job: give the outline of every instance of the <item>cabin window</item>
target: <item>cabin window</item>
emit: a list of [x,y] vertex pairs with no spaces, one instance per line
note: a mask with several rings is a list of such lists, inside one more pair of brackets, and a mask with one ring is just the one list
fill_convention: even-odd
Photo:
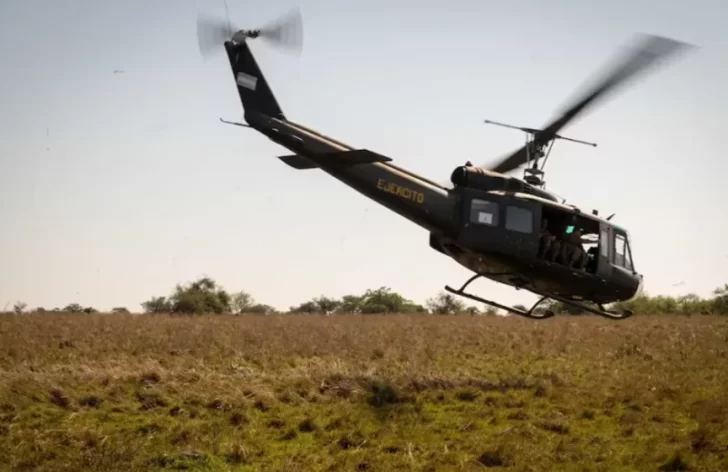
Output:
[[615,252],[614,261],[615,265],[617,265],[621,267],[625,267],[625,251],[626,241],[624,236],[620,234],[615,234]]
[[513,206],[508,206],[506,209],[506,229],[524,233],[533,233],[533,213],[529,210],[524,208]]
[[470,220],[473,223],[491,226],[498,226],[498,217],[499,207],[497,203],[485,200],[474,198],[471,203]]

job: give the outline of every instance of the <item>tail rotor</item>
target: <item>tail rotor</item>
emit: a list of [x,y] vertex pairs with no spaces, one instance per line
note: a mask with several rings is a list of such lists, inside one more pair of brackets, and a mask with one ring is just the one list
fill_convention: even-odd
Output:
[[295,8],[277,19],[263,26],[259,31],[259,37],[275,47],[299,54],[301,53],[303,42],[303,30],[301,14],[299,9]]
[[303,41],[303,32],[301,15],[299,8],[294,8],[286,14],[266,24],[259,29],[247,30],[238,28],[227,20],[199,14],[197,21],[197,35],[200,54],[206,59],[215,53],[223,50],[222,46],[225,41],[231,41],[242,42],[248,39],[261,39],[273,47],[297,54],[301,53]]
[[206,58],[218,51],[222,50],[221,46],[226,41],[231,39],[235,29],[229,24],[227,20],[223,20],[200,14],[197,19],[197,35],[199,51],[202,56]]

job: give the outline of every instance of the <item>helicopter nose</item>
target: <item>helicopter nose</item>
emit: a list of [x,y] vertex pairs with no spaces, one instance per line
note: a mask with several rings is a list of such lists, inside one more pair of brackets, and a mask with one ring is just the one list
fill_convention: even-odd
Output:
[[631,301],[643,295],[644,291],[644,279],[643,275],[639,275],[639,283],[637,288],[634,294],[628,301]]

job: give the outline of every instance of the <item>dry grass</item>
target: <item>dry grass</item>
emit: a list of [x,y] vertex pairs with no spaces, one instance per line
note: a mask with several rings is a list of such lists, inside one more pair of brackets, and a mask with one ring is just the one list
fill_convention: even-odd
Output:
[[0,317],[0,470],[96,471],[176,469],[199,470],[490,470],[709,470],[728,471],[728,319],[711,316],[638,316],[620,323],[589,317],[561,317],[541,322],[497,317],[399,315],[379,316],[228,316],[35,315]]

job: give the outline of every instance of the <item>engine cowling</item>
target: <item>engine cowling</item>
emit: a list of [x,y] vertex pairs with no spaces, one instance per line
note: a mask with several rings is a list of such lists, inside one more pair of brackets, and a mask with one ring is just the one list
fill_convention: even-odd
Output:
[[558,202],[558,198],[549,192],[533,186],[519,179],[477,167],[465,166],[459,166],[453,172],[451,176],[451,181],[455,187],[463,187],[477,189],[528,193],[553,201]]

